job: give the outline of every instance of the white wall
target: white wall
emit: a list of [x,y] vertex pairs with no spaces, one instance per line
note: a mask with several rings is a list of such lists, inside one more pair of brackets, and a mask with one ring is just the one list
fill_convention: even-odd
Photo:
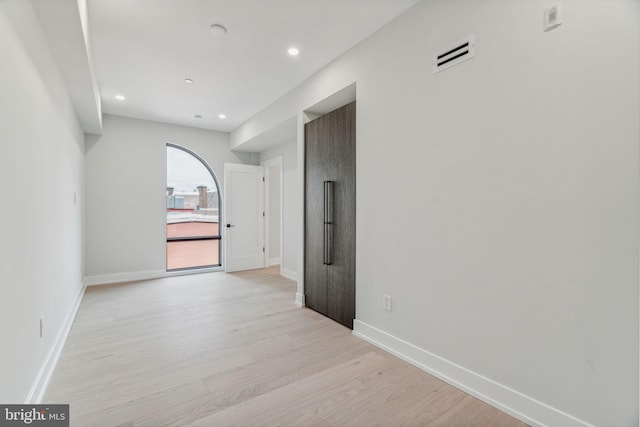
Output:
[[[620,426],[638,425],[638,158],[640,103],[639,26],[640,2],[633,0],[598,1],[564,0],[564,25],[551,32],[542,31],[542,16],[547,0],[424,1],[417,5],[232,133],[231,143],[235,147],[355,81],[357,85],[357,315],[356,330],[478,396],[534,424]],[[477,36],[477,58],[436,75],[431,74],[431,53],[471,33]],[[393,296],[393,313],[381,310],[381,294]]]
[[[30,2],[21,0],[3,0],[0,4],[0,114],[0,182],[2,186],[2,210],[0,214],[0,335],[2,346],[0,353],[0,402],[19,403],[38,400],[56,353],[60,348],[65,329],[83,289],[82,221],[83,203],[83,161],[84,139],[67,92]],[[39,320],[44,317],[44,337],[39,338]]]
[[260,162],[280,156],[283,158],[283,171],[282,175],[283,185],[283,209],[282,250],[281,269],[283,274],[288,277],[293,279],[297,278],[297,261],[298,251],[297,242],[299,238],[299,217],[297,213],[299,201],[298,194],[297,155],[296,140],[292,140],[278,145],[264,152],[260,153]]
[[87,213],[87,240],[86,265],[89,284],[149,277],[164,274],[166,267],[166,143],[170,142],[188,148],[206,161],[216,174],[221,192],[224,187],[224,163],[249,163],[251,154],[247,153],[232,153],[229,149],[228,134],[224,133],[114,116],[105,115],[103,121],[103,136],[87,145],[86,155]]

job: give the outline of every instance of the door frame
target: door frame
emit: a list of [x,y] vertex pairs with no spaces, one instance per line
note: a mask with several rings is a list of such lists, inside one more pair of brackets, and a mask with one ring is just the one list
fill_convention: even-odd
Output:
[[[224,163],[224,175],[223,210],[225,219],[223,229],[223,254],[225,262],[223,265],[224,271],[229,272],[241,271],[249,269],[265,267],[266,251],[264,239],[265,208],[264,203],[264,190],[265,186],[264,171],[264,167],[260,165],[256,165],[235,163]],[[262,247],[261,263],[261,267],[250,267],[248,268],[231,265],[228,250],[232,241],[229,237],[227,223],[236,219],[231,217],[230,212],[230,202],[229,198],[233,193],[230,189],[231,183],[230,174],[234,168],[236,172],[244,170],[251,173],[255,172],[255,168],[260,168],[261,172],[260,174],[261,182],[259,183],[261,188],[257,192],[257,204],[256,217],[261,229],[257,232],[258,246]]]
[[265,266],[268,267],[277,263],[269,261],[275,258],[269,258],[270,250],[270,240],[271,232],[270,223],[272,213],[270,201],[271,176],[270,171],[270,167],[277,166],[279,170],[279,180],[278,184],[279,192],[279,229],[280,250],[277,259],[282,271],[283,249],[284,244],[283,237],[283,156],[281,155],[259,162],[264,168],[265,183],[264,190],[265,224],[264,229],[265,255]]
[[[296,214],[299,220],[299,224],[297,240],[298,255],[297,258],[297,289],[295,299],[295,304],[300,307],[305,307],[304,283],[305,241],[305,178],[306,174],[305,165],[305,124],[312,120],[351,102],[357,100],[357,83],[353,81],[335,92],[326,93],[326,96],[314,104],[306,108],[299,110],[296,116],[297,178],[298,178],[297,189],[298,201]],[[357,129],[359,121],[357,112],[356,117],[356,135],[358,134]],[[358,182],[357,175],[357,160],[356,163],[356,183]],[[356,141],[356,159],[357,157],[358,145]]]

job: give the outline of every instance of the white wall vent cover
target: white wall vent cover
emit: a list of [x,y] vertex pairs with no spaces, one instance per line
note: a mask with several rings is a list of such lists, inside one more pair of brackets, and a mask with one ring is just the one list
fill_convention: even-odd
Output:
[[433,62],[432,73],[434,74],[454,66],[474,57],[475,57],[475,34],[471,34],[463,39],[442,49],[433,54]]

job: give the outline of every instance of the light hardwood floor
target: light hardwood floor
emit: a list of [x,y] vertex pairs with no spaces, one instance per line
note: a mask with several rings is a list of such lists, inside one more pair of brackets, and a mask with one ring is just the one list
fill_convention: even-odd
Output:
[[72,426],[295,426],[520,426],[524,424],[352,335],[350,330],[308,309],[300,309],[293,304],[295,283],[279,276],[277,267],[264,270],[230,274],[216,273],[168,278],[150,281],[88,288],[44,399],[45,403],[70,403]]

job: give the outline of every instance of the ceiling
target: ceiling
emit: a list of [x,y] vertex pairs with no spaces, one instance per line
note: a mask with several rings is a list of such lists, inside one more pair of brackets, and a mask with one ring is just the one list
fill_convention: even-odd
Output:
[[[411,6],[419,0],[89,0],[89,14],[95,65],[104,113],[228,132],[236,128]],[[211,24],[220,24],[227,28],[227,34],[216,36],[210,32]],[[301,51],[297,57],[288,56],[287,51],[293,45]],[[123,102],[114,98],[118,94],[126,96]],[[194,80],[190,85],[184,81],[188,78]],[[226,114],[226,119],[219,118],[218,114]]]

